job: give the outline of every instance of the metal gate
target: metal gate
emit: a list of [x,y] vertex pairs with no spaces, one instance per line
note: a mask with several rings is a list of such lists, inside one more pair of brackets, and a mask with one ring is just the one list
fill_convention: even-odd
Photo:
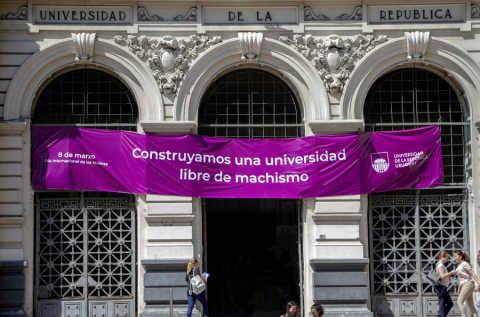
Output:
[[[414,194],[390,196],[386,195],[371,195],[369,199],[370,231],[370,256],[371,260],[370,269],[373,309],[377,316],[438,316],[438,302],[432,286],[424,276],[435,267],[437,253],[441,251],[447,251],[450,255],[450,261],[447,267],[451,269],[457,267],[452,253],[459,250],[464,251],[468,250],[467,215],[467,205],[466,194],[460,194],[429,195],[427,191],[418,191]],[[455,305],[448,316],[461,316],[456,305],[456,295],[458,282],[455,278],[450,285],[449,290]]]
[[36,195],[36,300],[37,316],[48,317],[62,316],[69,317],[89,316],[93,317],[120,316],[135,316],[135,304],[134,300],[135,286],[135,208],[133,196],[99,193],[42,193]]

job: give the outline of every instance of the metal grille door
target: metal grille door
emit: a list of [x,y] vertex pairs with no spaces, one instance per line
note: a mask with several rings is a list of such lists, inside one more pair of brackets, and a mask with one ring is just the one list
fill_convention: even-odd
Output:
[[[399,193],[370,195],[370,247],[371,265],[370,269],[373,309],[377,316],[438,316],[438,302],[432,286],[424,276],[435,267],[437,253],[447,251],[451,257],[451,261],[447,267],[453,269],[456,265],[452,257],[455,250],[468,251],[466,184],[472,170],[464,163],[471,164],[469,143],[469,114],[468,107],[458,88],[439,70],[415,68],[399,69],[384,75],[373,84],[365,100],[364,113],[366,131],[393,131],[434,125],[440,127],[441,135],[443,164],[445,176],[443,186],[433,189],[424,189]],[[450,287],[451,296],[455,294],[458,283],[455,279]],[[460,316],[457,305],[448,316]]]
[[[434,195],[418,191],[411,195],[370,195],[370,209],[371,283],[374,310],[378,316],[438,316],[438,302],[431,283],[424,277],[435,267],[436,257],[440,251],[447,251],[451,256],[447,268],[453,269],[457,266],[452,255],[457,250],[468,251],[467,216],[467,202],[464,194]],[[450,285],[449,289],[455,304],[458,282],[455,278]],[[455,306],[448,316],[460,316],[459,307]]]
[[129,195],[74,193],[66,193],[66,198],[50,197],[40,194],[36,196],[36,224],[37,228],[36,249],[36,280],[37,316],[64,316],[69,317],[90,316],[94,317],[109,316],[134,316],[135,308],[134,298],[135,286],[135,213],[133,196]]

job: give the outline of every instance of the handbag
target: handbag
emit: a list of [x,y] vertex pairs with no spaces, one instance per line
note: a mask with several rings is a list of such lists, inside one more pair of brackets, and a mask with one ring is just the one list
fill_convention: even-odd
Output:
[[434,270],[430,271],[426,277],[426,279],[430,281],[433,285],[440,285],[442,278],[438,272],[436,267]]
[[194,268],[192,271],[192,275],[190,278],[190,283],[191,291],[197,295],[201,293],[205,290],[206,286],[202,278],[197,276],[193,276]]

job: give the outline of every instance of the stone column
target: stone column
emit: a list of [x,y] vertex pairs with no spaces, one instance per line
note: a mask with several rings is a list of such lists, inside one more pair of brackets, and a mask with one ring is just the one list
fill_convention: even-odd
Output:
[[[368,202],[366,195],[352,195],[350,196],[322,197],[311,201],[309,208],[306,213],[306,227],[308,242],[308,250],[305,256],[305,263],[311,267],[307,266],[306,279],[311,277],[310,286],[310,293],[306,297],[310,297],[312,302],[304,304],[308,307],[314,301],[321,303],[325,310],[325,317],[336,317],[343,315],[353,317],[362,316],[374,316],[368,306],[369,295],[368,270],[368,220],[367,216]],[[346,121],[332,121],[312,121],[309,125],[314,134],[329,134],[355,132],[363,130],[363,121],[358,120]]]
[[[33,220],[33,213],[26,212],[30,209],[30,167],[29,134],[26,122],[12,122],[0,123],[0,242],[0,314],[14,314],[18,316],[28,316],[24,311],[26,298],[30,298],[33,284],[32,274],[32,268],[27,266],[28,262],[33,263],[29,256],[33,251],[33,235],[29,225]],[[26,292],[26,274],[29,286]]]
[[[137,199],[138,223],[138,304],[141,317],[170,317],[170,289],[172,290],[173,312],[175,316],[185,316],[187,308],[187,298],[186,294],[187,286],[184,281],[188,262],[192,256],[197,256],[202,264],[201,239],[202,235],[201,228],[201,213],[200,198],[154,195],[139,195]],[[166,122],[156,123],[148,122],[141,125],[146,132],[165,133],[189,133],[195,126],[195,122]],[[193,316],[200,317],[200,312],[194,308]]]

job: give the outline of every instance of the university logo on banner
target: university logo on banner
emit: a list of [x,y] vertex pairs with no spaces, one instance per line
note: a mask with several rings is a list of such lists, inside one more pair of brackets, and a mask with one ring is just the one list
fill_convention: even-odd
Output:
[[372,166],[376,172],[381,173],[383,173],[387,171],[389,167],[389,163],[388,152],[380,152],[378,153],[371,153],[371,158]]

